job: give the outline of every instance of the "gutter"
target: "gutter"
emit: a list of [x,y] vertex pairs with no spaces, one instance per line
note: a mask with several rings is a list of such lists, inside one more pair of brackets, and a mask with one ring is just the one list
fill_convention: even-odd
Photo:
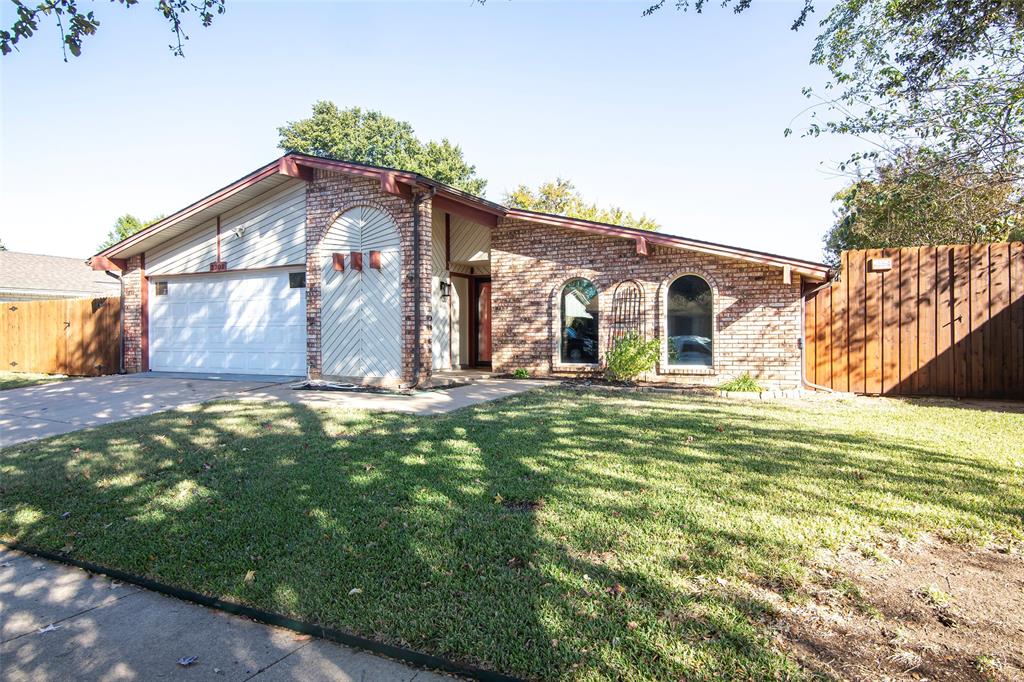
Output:
[[801,293],[800,338],[799,336],[800,356],[800,373],[801,385],[809,387],[813,389],[829,393],[836,393],[834,389],[823,386],[810,382],[806,377],[806,305],[807,297],[827,287],[832,286],[833,281],[830,277],[824,283],[813,289],[807,292]]
[[413,215],[413,260],[414,282],[414,340],[412,388],[416,388],[420,383],[421,363],[421,284],[420,280],[421,276],[420,230],[421,230],[419,208],[424,200],[432,198],[437,192],[437,187],[430,187],[429,191],[415,193],[412,203]]

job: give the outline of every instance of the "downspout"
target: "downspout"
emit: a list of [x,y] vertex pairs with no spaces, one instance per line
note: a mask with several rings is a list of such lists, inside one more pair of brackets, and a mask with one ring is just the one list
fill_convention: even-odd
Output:
[[119,331],[119,367],[118,374],[124,374],[124,305],[125,297],[123,277],[110,271],[104,271],[106,275],[118,279],[120,287]]
[[806,305],[807,297],[827,287],[831,287],[833,282],[830,278],[821,285],[805,293],[801,293],[800,339],[799,337],[800,355],[800,371],[801,385],[809,387],[813,389],[831,393],[836,393],[833,389],[810,382],[806,377]]
[[412,388],[419,386],[421,367],[421,282],[420,224],[419,207],[425,199],[431,199],[436,193],[436,188],[431,187],[427,193],[415,193],[412,204],[413,214],[413,259],[414,281],[413,311],[414,317],[414,343]]

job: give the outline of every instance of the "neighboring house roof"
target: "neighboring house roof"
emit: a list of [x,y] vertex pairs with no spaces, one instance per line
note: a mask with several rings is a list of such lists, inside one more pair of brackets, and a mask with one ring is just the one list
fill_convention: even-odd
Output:
[[4,251],[0,251],[0,294],[15,294],[26,297],[53,298],[112,296],[119,295],[120,287],[118,281],[103,272],[92,271],[86,259]]
[[280,184],[298,179],[308,181],[312,179],[314,169],[324,169],[379,180],[383,192],[411,197],[413,192],[426,191],[432,193],[434,210],[456,213],[486,225],[495,226],[502,217],[634,240],[638,254],[647,254],[649,243],[784,268],[813,280],[827,280],[830,274],[829,266],[821,263],[673,235],[506,207],[411,172],[290,152],[285,155],[95,255],[105,259],[123,259],[143,252],[147,249],[208,221],[212,218]]

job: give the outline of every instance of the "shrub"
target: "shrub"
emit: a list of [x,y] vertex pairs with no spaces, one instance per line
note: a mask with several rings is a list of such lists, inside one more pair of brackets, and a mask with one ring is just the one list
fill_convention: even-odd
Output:
[[528,371],[524,368],[518,368],[513,371],[512,376],[518,379],[528,379],[530,375]]
[[760,393],[765,389],[753,378],[747,373],[744,374],[720,385],[719,388],[724,391],[733,392],[755,392]]
[[652,370],[658,358],[660,347],[659,341],[655,339],[648,341],[644,341],[637,332],[629,332],[617,340],[610,351],[606,355],[606,374],[610,379],[618,381],[628,381],[634,379],[644,372]]

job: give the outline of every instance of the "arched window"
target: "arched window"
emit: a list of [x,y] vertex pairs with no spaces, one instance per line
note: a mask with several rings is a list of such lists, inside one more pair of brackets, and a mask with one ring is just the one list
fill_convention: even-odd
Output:
[[644,316],[644,298],[642,289],[636,281],[628,280],[618,284],[612,297],[611,316],[605,323],[609,333],[607,341],[610,350],[618,339],[631,333],[637,334],[640,338],[644,338],[645,333]]
[[596,287],[588,280],[581,278],[571,280],[563,287],[560,298],[561,318],[561,363],[579,363],[596,364],[598,360],[598,299]]
[[676,366],[712,366],[712,345],[713,341],[712,326],[712,292],[708,283],[701,277],[694,275],[683,275],[672,282],[668,290],[666,306],[667,342],[668,364]]

